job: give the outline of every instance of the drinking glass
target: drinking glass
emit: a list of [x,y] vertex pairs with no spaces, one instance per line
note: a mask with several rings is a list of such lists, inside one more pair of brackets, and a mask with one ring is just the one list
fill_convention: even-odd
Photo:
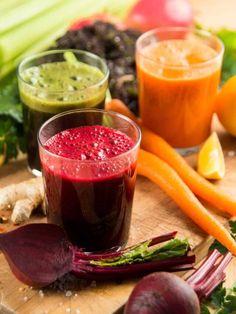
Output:
[[[89,252],[105,250],[115,250],[119,249],[125,245],[128,239],[131,219],[131,212],[136,176],[136,171],[137,157],[141,134],[138,126],[130,119],[120,114],[96,109],[83,109],[64,112],[53,117],[44,123],[38,133],[39,150],[44,181],[47,214],[48,222],[57,224],[62,226],[66,232],[70,240],[75,244]],[[106,126],[122,132],[128,136],[134,143],[133,147],[126,152],[120,154],[114,157],[103,160],[80,160],[59,156],[46,149],[44,144],[53,136],[62,131],[83,126],[94,126],[94,128],[99,125]],[[115,142],[110,145],[116,145]]]
[[29,57],[22,61],[18,69],[18,78],[20,95],[23,106],[24,128],[25,129],[26,143],[29,170],[35,175],[41,175],[38,151],[37,134],[40,127],[45,121],[54,115],[61,112],[77,108],[104,108],[104,104],[108,81],[109,70],[103,59],[89,52],[78,50],[53,50],[40,53]]
[[212,117],[214,110],[214,102],[217,91],[220,78],[222,59],[224,49],[223,44],[217,37],[207,31],[197,30],[181,27],[158,28],[147,32],[140,36],[136,45],[136,58],[139,87],[139,97],[140,113],[143,123],[154,132],[161,136],[170,144],[174,147],[184,151],[188,148],[194,148],[201,144],[210,135]]

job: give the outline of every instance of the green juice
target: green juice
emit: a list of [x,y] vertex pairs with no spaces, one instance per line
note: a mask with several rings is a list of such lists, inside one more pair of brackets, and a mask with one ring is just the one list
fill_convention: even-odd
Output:
[[72,63],[65,61],[59,62],[51,62],[39,65],[35,65],[24,70],[20,73],[21,79],[19,82],[20,94],[23,105],[24,124],[26,137],[29,169],[40,170],[40,165],[38,152],[37,135],[40,126],[48,119],[54,115],[63,111],[79,108],[104,108],[104,104],[107,85],[107,81],[104,74],[99,68],[80,62]]

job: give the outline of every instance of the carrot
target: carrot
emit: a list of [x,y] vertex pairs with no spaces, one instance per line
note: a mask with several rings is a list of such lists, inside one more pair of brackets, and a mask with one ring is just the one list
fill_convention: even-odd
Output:
[[227,194],[202,177],[186,162],[184,158],[179,155],[165,140],[142,125],[141,121],[135,117],[125,104],[118,100],[114,99],[108,103],[108,108],[115,111],[125,115],[129,117],[139,124],[141,128],[142,132],[142,136],[141,147],[146,150],[154,154],[163,160],[171,166],[179,175],[194,193],[214,206],[219,209],[223,211],[228,213],[233,216],[236,216],[236,200],[232,198]]
[[163,139],[146,128],[142,128],[142,142],[141,144],[143,148],[156,155],[163,160],[169,164],[175,170],[194,193],[214,206],[220,210],[228,213],[234,217],[236,214],[236,200],[232,198],[227,194],[199,175],[169,144]]
[[105,109],[108,110],[112,111],[117,112],[124,115],[128,117],[132,120],[136,122],[137,124],[141,124],[141,119],[132,113],[129,109],[121,100],[117,99],[112,99],[112,100],[106,103]]
[[215,238],[230,251],[236,256],[236,243],[225,227],[214,218],[200,202],[185,183],[182,180],[173,168],[156,156],[142,149],[140,149],[138,160],[138,174],[146,177],[156,184],[177,203],[184,213],[198,225],[202,229],[207,233],[211,235]]

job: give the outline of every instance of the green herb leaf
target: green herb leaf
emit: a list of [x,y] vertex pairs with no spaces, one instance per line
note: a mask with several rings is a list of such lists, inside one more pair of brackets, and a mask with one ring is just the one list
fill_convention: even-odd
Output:
[[209,299],[212,304],[216,307],[220,307],[224,304],[224,300],[226,295],[226,290],[221,283],[212,293],[213,294],[211,294]]
[[[214,240],[214,241],[210,247],[209,250],[213,250],[216,249],[222,254],[224,254],[228,252],[228,250],[220,243],[216,240]],[[231,221],[227,222],[229,223],[230,231],[231,231],[231,235],[236,241],[236,221],[229,220]]]
[[[201,314],[210,314],[208,313],[217,314],[236,314],[236,283],[231,289],[227,289],[223,287],[223,283],[216,288],[208,298],[208,299],[204,301],[201,305]],[[220,253],[225,254],[228,250],[221,244],[216,240],[215,240],[212,245],[211,245],[209,250],[217,249]],[[231,235],[236,241],[236,221],[233,221],[232,220],[228,221],[230,229]]]
[[201,314],[210,314],[210,312],[208,308],[205,304],[201,304],[200,311]]
[[232,234],[235,238],[236,234],[236,221],[234,221],[230,220],[229,223],[230,228],[231,232],[231,236]]
[[236,310],[236,295],[230,294],[226,296],[225,299],[224,306],[229,312],[230,313],[231,313]]
[[12,158],[16,158],[20,149],[21,151],[25,151],[24,142],[23,130],[23,126],[18,123],[12,118],[10,116],[6,117],[0,116],[0,155],[5,155],[5,162]]
[[11,117],[17,121],[17,122],[22,123],[22,110],[19,96],[17,78],[15,73],[12,73],[12,74],[8,76],[3,80],[0,81],[0,115],[3,114],[13,116]]
[[[236,31],[226,29],[222,29],[215,33],[222,41],[224,45],[225,48],[223,60],[221,77],[222,83],[226,82],[230,77],[236,74]],[[196,28],[200,29],[204,29],[201,24],[195,24]]]
[[24,139],[23,128],[22,107],[20,102],[18,90],[17,79],[15,73],[13,73],[0,82],[0,155],[4,155],[4,162],[6,163],[9,159],[16,158],[18,154],[19,150],[25,151]]
[[227,309],[220,309],[220,310],[215,313],[217,314],[230,314]]
[[224,254],[228,252],[228,251],[221,243],[216,240],[214,240],[214,241],[211,245],[209,249],[209,250],[213,250],[216,249],[222,254]]
[[227,289],[223,287],[223,284],[222,284],[218,286],[208,298],[208,299],[203,302],[202,301],[201,308],[206,312],[201,312],[201,314],[208,314],[207,310],[205,309],[208,309],[209,313],[216,314],[235,314],[236,312],[236,291],[235,286],[231,289]]

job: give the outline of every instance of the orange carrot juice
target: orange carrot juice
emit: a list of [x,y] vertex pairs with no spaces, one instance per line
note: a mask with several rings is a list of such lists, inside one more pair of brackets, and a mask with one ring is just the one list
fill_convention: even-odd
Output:
[[159,29],[146,33],[140,37],[137,43],[137,51],[136,56],[139,85],[139,96],[140,114],[144,124],[145,125],[168,141],[173,147],[180,148],[186,148],[198,146],[207,138],[210,132],[212,116],[214,111],[214,99],[217,92],[219,81],[223,50],[223,46],[219,40],[205,31],[202,36],[197,36],[188,30],[184,29],[171,31],[169,28],[164,30]]

